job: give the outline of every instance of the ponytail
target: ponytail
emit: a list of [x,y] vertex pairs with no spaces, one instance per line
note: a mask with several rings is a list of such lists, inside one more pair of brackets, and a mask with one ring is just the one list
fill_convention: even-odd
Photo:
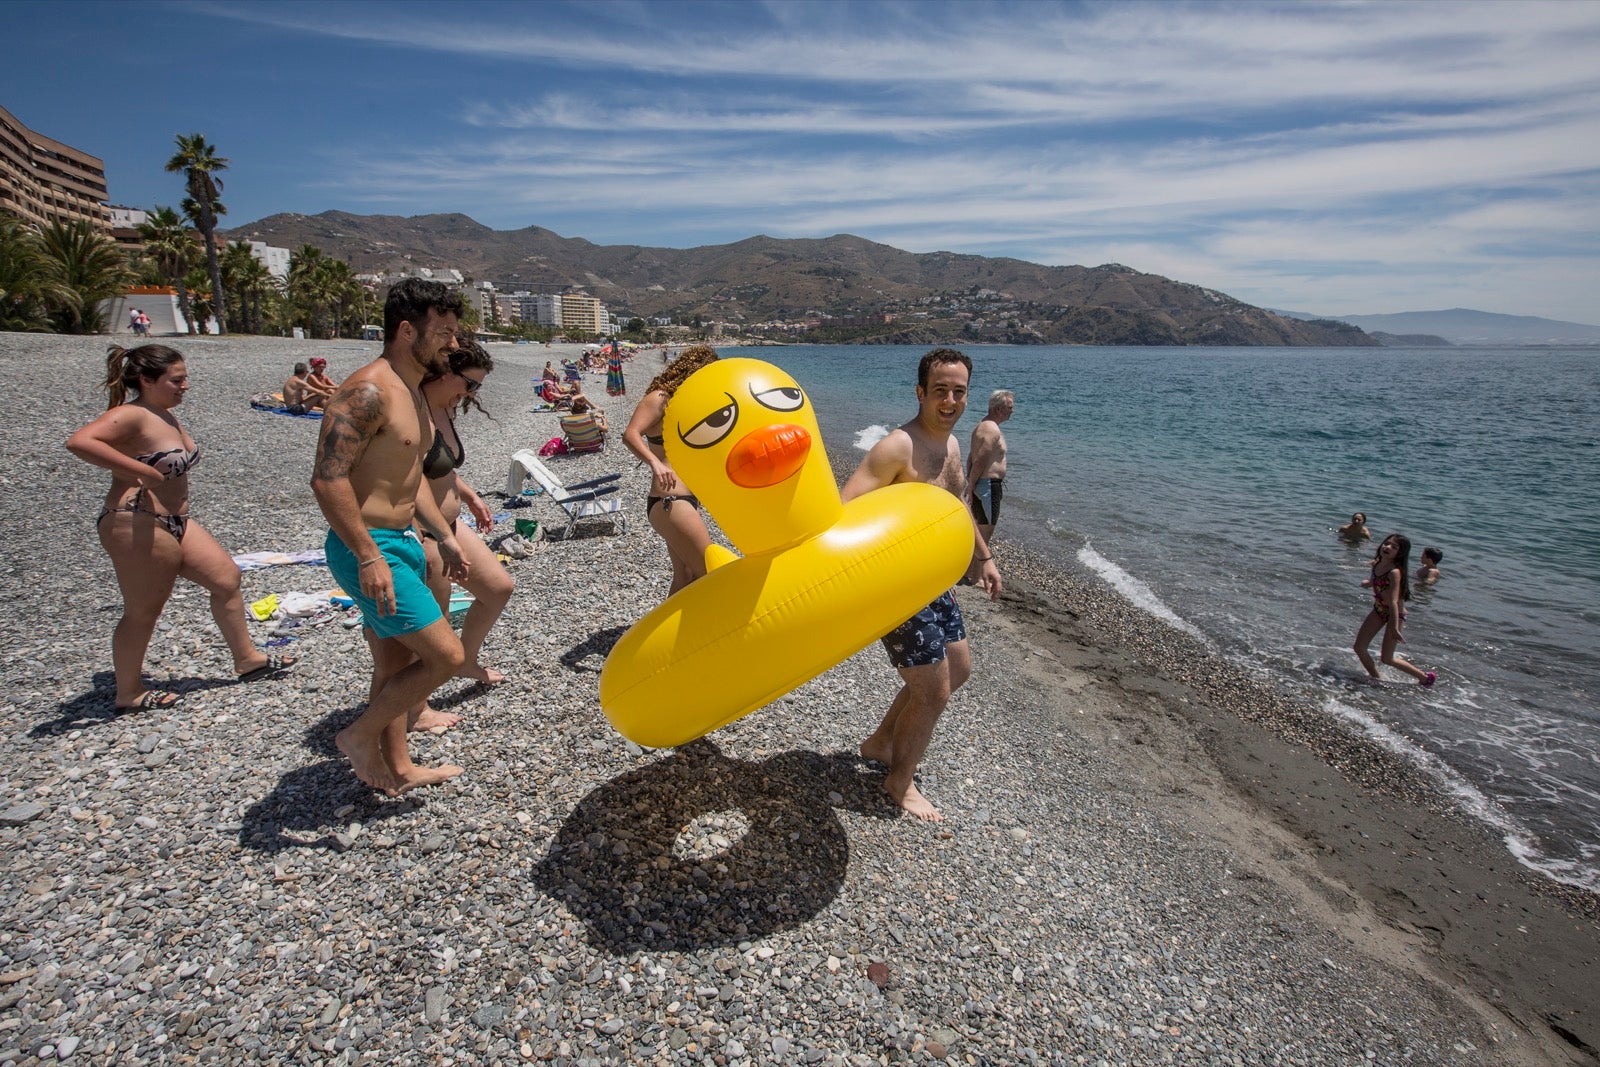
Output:
[[183,361],[182,354],[167,346],[149,343],[130,350],[114,343],[109,346],[106,364],[106,376],[103,385],[108,394],[108,408],[114,408],[126,402],[130,392],[139,393],[141,380],[153,380],[160,377],[173,363]]

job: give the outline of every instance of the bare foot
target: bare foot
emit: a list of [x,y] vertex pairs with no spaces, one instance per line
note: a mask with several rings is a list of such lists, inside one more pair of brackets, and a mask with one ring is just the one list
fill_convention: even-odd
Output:
[[473,664],[464,666],[456,675],[457,677],[475,680],[487,685],[497,685],[502,683],[507,679],[503,672]]
[[905,811],[922,821],[935,822],[943,821],[944,817],[920,792],[913,783],[908,785],[903,795],[896,797],[893,790],[886,781],[885,787]]
[[463,774],[464,768],[453,765],[445,765],[434,768],[426,768],[413,765],[409,772],[399,775],[401,783],[400,791],[404,792],[420,787],[436,785]]
[[880,740],[876,734],[864,741],[861,745],[859,750],[862,757],[868,760],[879,763],[886,767],[893,765],[892,740]]
[[458,724],[462,721],[463,717],[453,713],[442,712],[425,705],[423,709],[408,726],[408,731],[426,731],[432,733],[441,733],[445,730]]
[[337,749],[350,760],[354,772],[361,782],[390,796],[398,795],[403,785],[389,766],[378,746],[362,747],[352,738],[348,728],[336,734],[335,741]]

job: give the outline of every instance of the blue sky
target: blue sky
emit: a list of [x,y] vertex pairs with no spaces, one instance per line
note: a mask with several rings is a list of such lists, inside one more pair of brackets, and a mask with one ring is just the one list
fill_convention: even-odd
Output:
[[1254,304],[1335,315],[1463,307],[1600,324],[1600,3],[872,3],[27,3],[0,6],[7,57],[0,74],[0,103],[31,127],[104,158],[113,201],[139,207],[178,202],[180,183],[162,170],[176,133],[204,132],[231,161],[223,194],[234,226],[280,211],[408,214],[459,211],[500,230],[534,225],[597,242],[692,247],[754,236],[819,237],[846,232],[915,252],[946,250],[1059,264],[1119,263],[1224,291]]

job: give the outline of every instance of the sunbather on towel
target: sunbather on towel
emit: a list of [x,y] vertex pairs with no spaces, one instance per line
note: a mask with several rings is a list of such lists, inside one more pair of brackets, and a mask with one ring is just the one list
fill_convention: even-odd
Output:
[[107,361],[108,410],[70,436],[65,446],[81,460],[111,470],[114,479],[96,524],[101,543],[112,560],[125,605],[111,640],[118,710],[167,708],[178,702],[178,694],[144,688],[142,664],[151,636],[180,572],[209,591],[212,615],[230,649],[239,679],[254,679],[274,673],[294,662],[291,657],[268,655],[253,645],[245,617],[239,568],[210,533],[189,513],[188,474],[199,462],[200,449],[172,413],[190,387],[183,355],[164,345],[148,344],[129,350],[113,345]]
[[282,394],[285,408],[292,415],[303,415],[314,409],[321,409],[328,395],[313,390],[308,379],[308,368],[304,362],[297,362],[290,377],[283,383]]

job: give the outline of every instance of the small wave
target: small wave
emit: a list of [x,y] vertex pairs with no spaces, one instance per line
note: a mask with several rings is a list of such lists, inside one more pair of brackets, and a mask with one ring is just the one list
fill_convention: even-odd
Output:
[[1201,640],[1205,639],[1201,631],[1181,618],[1160,600],[1158,596],[1144,583],[1127,572],[1117,564],[1100,555],[1090,544],[1086,543],[1077,553],[1077,559],[1109,584],[1136,607]]
[[1547,856],[1542,851],[1531,834],[1497,804],[1439,758],[1358,708],[1335,698],[1328,698],[1322,709],[1353,724],[1375,743],[1398,755],[1417,768],[1470,816],[1483,822],[1500,834],[1509,852],[1521,863],[1559,882],[1594,891],[1600,890],[1592,867]]
[[859,431],[856,436],[853,447],[861,451],[866,452],[889,434],[890,428],[881,425],[873,424]]

